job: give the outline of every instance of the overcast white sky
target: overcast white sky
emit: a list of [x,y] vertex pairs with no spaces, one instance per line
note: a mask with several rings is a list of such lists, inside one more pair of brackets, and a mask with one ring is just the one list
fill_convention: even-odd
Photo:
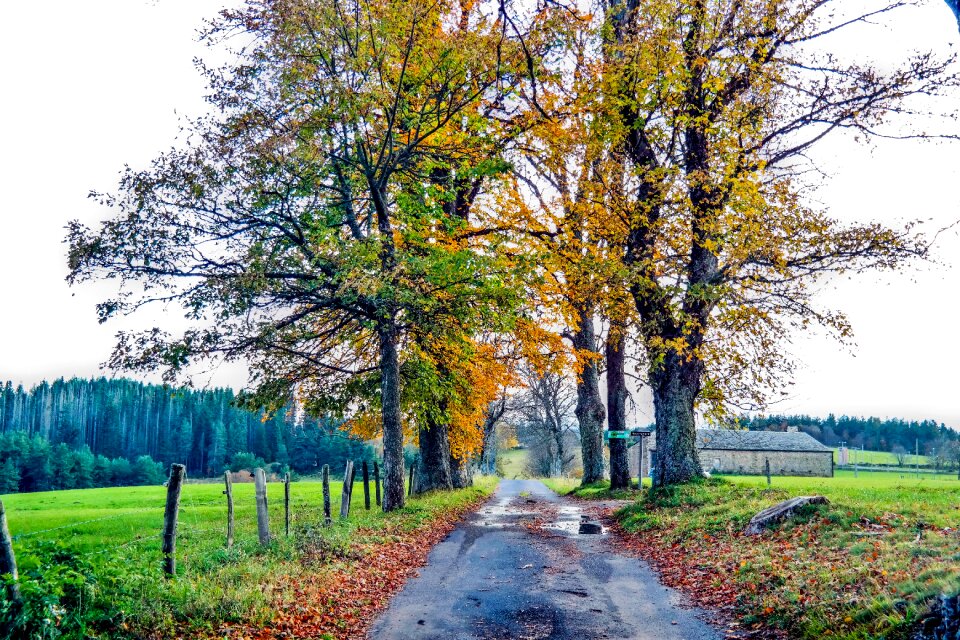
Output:
[[[0,378],[31,385],[44,378],[99,375],[120,324],[97,325],[94,307],[108,289],[101,285],[67,288],[63,225],[75,217],[92,225],[106,214],[85,197],[90,189],[111,190],[124,163],[140,167],[175,140],[179,115],[202,111],[203,83],[191,63],[204,49],[196,43],[196,28],[219,9],[225,0],[87,0],[83,2],[51,2],[21,2],[5,5],[0,48],[3,92],[0,98],[0,283]],[[789,398],[771,409],[776,412],[837,413],[935,419],[960,428],[957,364],[960,356],[960,237],[951,231],[937,245],[941,264],[921,266],[907,273],[870,276],[826,284],[819,295],[822,303],[845,309],[855,326],[857,346],[848,351],[822,335],[797,335],[791,348],[803,363]],[[889,141],[868,148],[851,141],[837,141],[817,154],[829,175],[815,197],[837,217],[849,220],[877,219],[890,223],[918,218],[929,219],[932,230],[960,219],[960,145]],[[948,53],[960,42],[956,21],[942,0],[928,0],[918,8],[899,13],[895,24],[880,24],[859,32],[860,39],[846,43],[853,50],[895,57],[920,47]],[[239,386],[246,377],[234,368],[197,381]],[[158,308],[131,326],[176,321],[179,313]],[[653,414],[647,397],[639,393],[635,420],[646,423]]]

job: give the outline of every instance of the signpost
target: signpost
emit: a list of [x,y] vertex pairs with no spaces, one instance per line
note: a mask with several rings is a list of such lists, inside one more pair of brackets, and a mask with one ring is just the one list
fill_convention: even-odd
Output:
[[638,488],[642,488],[642,481],[644,473],[645,451],[644,443],[646,438],[654,434],[652,430],[634,429],[629,431],[625,430],[608,430],[604,432],[604,440],[609,441],[615,439],[634,440],[628,444],[628,448],[638,444],[640,445],[639,453],[638,476]]

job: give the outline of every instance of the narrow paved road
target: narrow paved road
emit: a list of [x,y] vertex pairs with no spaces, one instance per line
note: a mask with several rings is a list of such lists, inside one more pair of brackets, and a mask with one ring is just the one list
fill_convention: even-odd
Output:
[[722,636],[702,621],[696,610],[683,606],[683,596],[659,583],[651,570],[637,559],[617,554],[606,535],[578,534],[581,512],[577,504],[559,497],[538,481],[503,480],[491,502],[467,519],[430,553],[428,565],[393,599],[387,611],[373,625],[369,637],[373,640],[588,640],[603,638],[641,640],[717,640]]

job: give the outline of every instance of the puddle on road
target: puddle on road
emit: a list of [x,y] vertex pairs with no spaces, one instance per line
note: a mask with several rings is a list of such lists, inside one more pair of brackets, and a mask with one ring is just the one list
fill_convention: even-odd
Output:
[[557,520],[543,525],[544,529],[559,531],[568,535],[606,535],[608,532],[607,527],[599,526],[600,531],[595,533],[591,531],[582,530],[581,525],[586,523],[599,525],[584,515],[579,507],[572,505],[560,505],[557,509]]
[[514,497],[504,497],[498,499],[494,502],[486,505],[477,512],[481,526],[500,528],[518,525],[518,520],[529,519],[533,519],[535,515],[517,508],[516,506],[511,506],[514,501]]
[[[495,528],[502,528],[518,526],[524,522],[543,518],[546,514],[534,510],[526,510],[527,504],[534,508],[539,501],[530,502],[527,498],[505,497],[486,505],[477,512],[480,526]],[[568,536],[581,535],[606,535],[609,531],[583,514],[582,509],[575,505],[552,503],[544,503],[550,507],[552,521],[542,523],[542,529],[561,533]],[[580,528],[585,523],[593,526]]]

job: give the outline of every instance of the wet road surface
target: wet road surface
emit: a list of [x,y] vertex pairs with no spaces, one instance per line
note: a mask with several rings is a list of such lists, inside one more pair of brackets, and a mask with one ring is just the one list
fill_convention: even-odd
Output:
[[723,636],[700,619],[698,610],[687,607],[681,594],[660,584],[652,570],[635,558],[618,554],[607,535],[579,535],[582,511],[575,502],[560,498],[540,482],[528,480],[503,480],[493,498],[432,550],[428,564],[410,580],[372,627],[369,636],[373,640],[581,640],[607,639],[664,640],[718,640]]

